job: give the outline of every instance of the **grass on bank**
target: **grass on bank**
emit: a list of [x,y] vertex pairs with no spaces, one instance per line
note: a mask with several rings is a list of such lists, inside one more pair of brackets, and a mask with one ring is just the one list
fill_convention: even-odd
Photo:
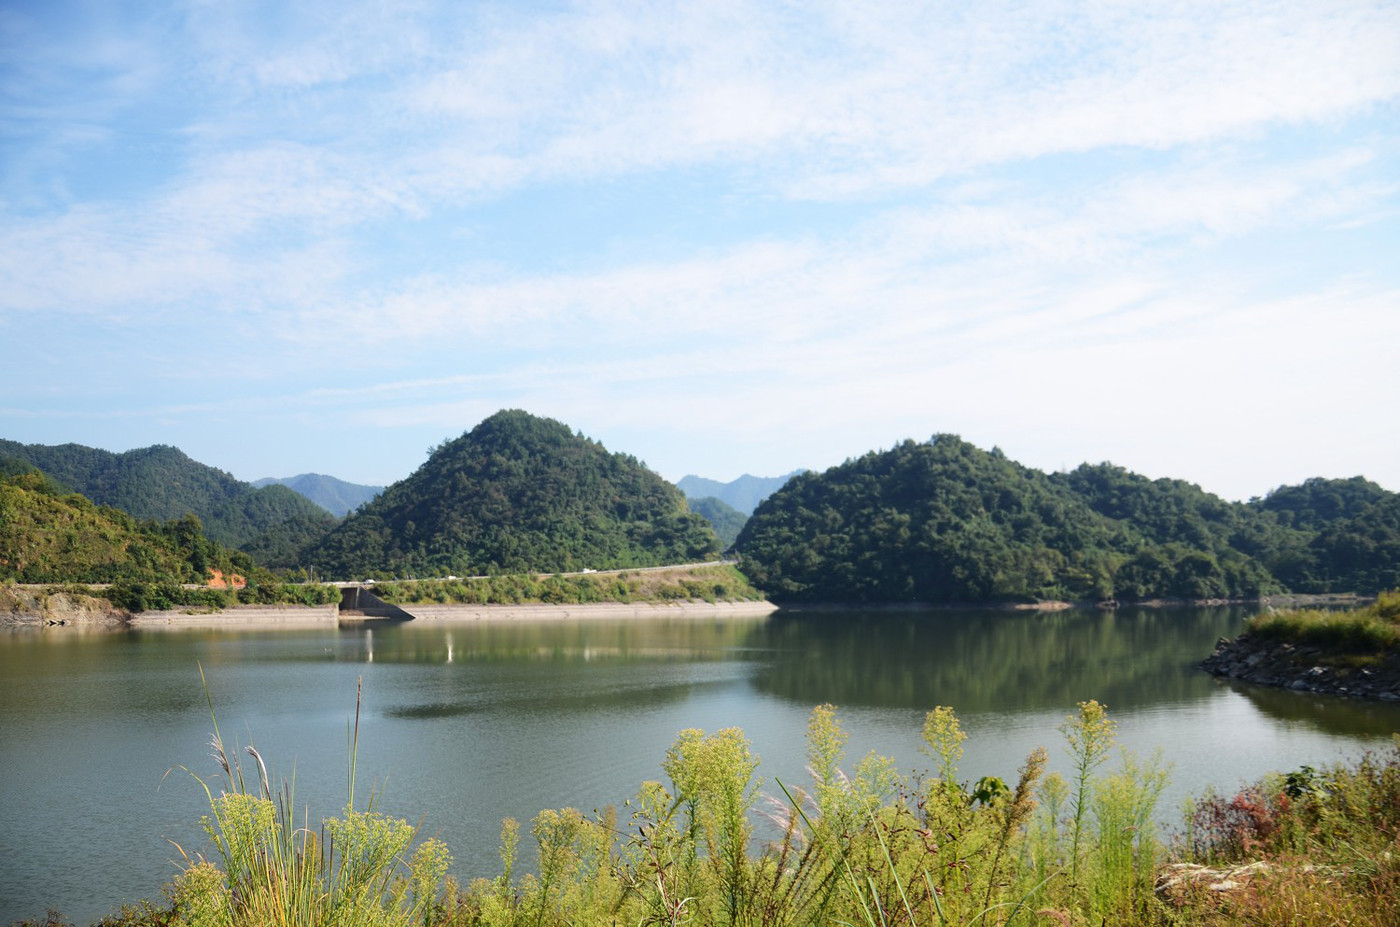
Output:
[[1249,620],[1249,630],[1256,636],[1326,649],[1345,654],[1377,654],[1400,649],[1400,591],[1382,592],[1375,602],[1366,607],[1337,611],[1310,609],[1283,610],[1261,614]]
[[735,566],[726,564],[714,564],[679,570],[643,570],[580,574],[507,574],[451,580],[420,580],[380,582],[374,586],[375,595],[396,605],[429,604],[517,605],[531,603],[570,605],[601,603],[631,604],[641,602],[703,601],[708,602],[760,601],[764,597]]
[[[1159,758],[1144,760],[1116,747],[1114,722],[1091,700],[1062,724],[1069,778],[1045,771],[1048,754],[1041,748],[1029,754],[1014,785],[989,776],[969,782],[959,770],[964,734],[951,709],[939,708],[928,714],[922,736],[935,772],[909,778],[898,774],[892,760],[872,753],[844,771],[845,733],[832,706],[819,706],[809,716],[807,788],[777,781],[767,793],[750,744],[739,729],[682,732],[661,762],[667,782],[646,782],[624,808],[590,815],[571,809],[541,812],[526,831],[509,819],[502,828],[500,876],[461,886],[446,878],[447,850],[430,840],[414,849],[412,826],[353,807],[354,734],[347,780],[352,798],[343,816],[314,825],[296,814],[289,785],[275,792],[255,751],[258,774],[245,779],[215,733],[215,754],[226,779],[204,822],[215,850],[212,861],[196,856],[170,886],[164,903],[144,902],[101,921],[101,927],[247,927],[267,925],[553,927],[597,925],[859,925],[1205,925],[1393,925],[1400,906],[1400,747],[1352,764],[1267,777],[1230,798],[1206,795],[1188,807],[1185,832],[1169,840],[1156,833],[1154,811],[1168,775]],[[27,927],[63,925],[55,913]]]

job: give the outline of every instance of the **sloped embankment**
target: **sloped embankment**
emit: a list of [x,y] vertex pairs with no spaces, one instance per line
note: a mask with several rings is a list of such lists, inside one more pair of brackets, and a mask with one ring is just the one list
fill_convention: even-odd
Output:
[[126,623],[129,615],[103,598],[41,587],[22,587],[14,585],[0,585],[0,626],[62,626],[115,627]]

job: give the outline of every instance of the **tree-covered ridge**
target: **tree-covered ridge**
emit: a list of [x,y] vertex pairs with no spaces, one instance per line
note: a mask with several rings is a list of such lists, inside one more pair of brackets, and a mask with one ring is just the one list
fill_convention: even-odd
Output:
[[1104,595],[1112,573],[1112,555],[1130,551],[1133,541],[1128,531],[1098,516],[1070,492],[996,452],[983,452],[951,435],[940,435],[928,444],[906,441],[886,452],[872,452],[820,474],[801,473],[758,507],[738,540],[744,572],[776,600],[871,602],[952,602],[1073,594],[1078,598]]
[[75,444],[49,446],[0,441],[0,456],[22,461],[99,504],[118,508],[139,519],[170,521],[191,512],[201,520],[208,535],[222,544],[251,552],[263,565],[293,566],[295,552],[331,529],[336,519],[302,496],[280,485],[257,489],[227,473],[192,460],[177,448],[161,445],[117,453]]
[[1319,530],[1330,525],[1355,519],[1365,515],[1377,506],[1392,502],[1397,495],[1362,477],[1358,476],[1347,479],[1312,478],[1299,485],[1278,487],[1262,499],[1250,500],[1250,508],[1274,513],[1282,525],[1304,530]]
[[253,564],[244,554],[232,553],[205,536],[198,518],[188,514],[172,522],[139,521],[117,508],[97,505],[80,494],[64,492],[42,473],[33,472],[0,476],[0,579],[26,583],[207,582],[211,570],[247,573]]
[[907,441],[888,451],[873,452],[820,474],[801,474],[763,503],[748,522],[737,544],[746,573],[775,600],[869,602],[970,602],[1040,599],[1120,599],[1248,597],[1277,592],[1373,592],[1396,585],[1400,566],[1400,496],[1363,481],[1313,481],[1247,504],[1228,502],[1180,480],[1152,480],[1111,464],[1085,465],[1069,473],[1049,475],[1016,464],[996,450],[986,452],[948,434],[924,444]]
[[1165,479],[1151,480],[1107,463],[1052,476],[1082,495],[1097,512],[1127,522],[1151,541],[1206,551],[1223,563],[1241,564],[1241,555],[1255,561],[1255,568],[1265,571],[1282,587],[1296,593],[1317,594],[1359,592],[1368,594],[1400,586],[1400,496],[1358,476],[1346,479],[1310,479],[1297,486],[1284,486],[1246,504],[1228,502],[1184,481]]
[[1192,483],[1168,478],[1153,480],[1109,463],[1085,464],[1068,473],[1050,475],[1051,480],[1068,488],[1098,514],[1123,524],[1144,541],[1114,575],[1114,596],[1127,599],[1166,597],[1200,598],[1252,596],[1284,589],[1270,567],[1306,543],[1306,537],[1283,527],[1276,520],[1209,493]]
[[1277,572],[1281,579],[1301,591],[1332,593],[1353,591],[1368,593],[1400,587],[1400,494],[1391,493],[1357,514],[1322,526],[1297,557],[1279,566]]
[[716,557],[719,546],[707,521],[689,510],[680,492],[629,455],[610,453],[596,441],[575,434],[563,423],[508,409],[493,415],[462,436],[438,446],[420,468],[356,512],[305,553],[302,560],[328,576],[465,575],[494,572],[550,572],[662,565]]
[[733,546],[747,520],[748,516],[732,507],[719,498],[709,497],[688,499],[690,509],[705,518],[712,525],[722,550],[727,550]]

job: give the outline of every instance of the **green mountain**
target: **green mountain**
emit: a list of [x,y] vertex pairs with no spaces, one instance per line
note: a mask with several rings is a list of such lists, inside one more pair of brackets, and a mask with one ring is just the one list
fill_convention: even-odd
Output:
[[1400,584],[1400,497],[1364,480],[1314,481],[1277,490],[1263,500],[1233,504],[1180,480],[1152,480],[1110,464],[1084,465],[1069,473],[1049,475],[1016,464],[997,451],[983,451],[949,434],[922,444],[907,441],[888,451],[873,452],[822,473],[798,475],[756,509],[736,543],[745,573],[774,600],[798,602],[973,602],[1042,599],[1251,597],[1270,592],[1373,592]]
[[747,516],[716,497],[704,497],[687,499],[690,509],[710,522],[722,549],[727,550],[732,547],[747,520]]
[[1400,588],[1400,496],[1358,476],[1347,479],[1309,479],[1300,485],[1276,489],[1261,500],[1250,500],[1249,509],[1270,514],[1292,531],[1292,543],[1278,550],[1271,565],[1277,577],[1296,590],[1321,593],[1360,591],[1370,592]]
[[56,446],[30,445],[0,440],[0,456],[28,464],[96,503],[120,509],[139,519],[171,521],[191,512],[199,518],[208,537],[224,545],[246,551],[266,566],[293,566],[296,551],[327,532],[335,523],[334,517],[290,489],[279,485],[257,489],[225,472],[194,461],[175,447],[160,445],[119,453],[73,444]]
[[322,540],[305,551],[302,560],[327,576],[431,575],[529,571],[550,572],[659,565],[711,559],[720,549],[708,521],[689,511],[681,492],[628,455],[615,454],[558,422],[513,410],[496,413],[462,436],[438,446],[420,468],[351,515]]
[[717,498],[742,514],[747,515],[752,513],[761,501],[783,486],[791,477],[806,471],[796,470],[783,476],[775,477],[756,477],[746,473],[732,481],[725,483],[693,475],[684,476],[676,485],[691,500]]
[[243,555],[231,554],[204,536],[198,519],[190,515],[164,524],[140,522],[119,509],[96,505],[81,494],[69,493],[38,471],[18,472],[12,461],[0,469],[0,579],[28,583],[93,583],[158,581],[204,583],[210,569],[246,572],[251,563]]
[[383,491],[384,487],[351,483],[325,474],[307,473],[288,478],[267,478],[256,480],[252,484],[256,489],[271,485],[283,485],[296,492],[337,517],[345,516]]
[[888,602],[964,602],[1051,596],[1102,597],[1111,593],[1114,567],[1134,550],[1136,540],[1128,530],[1093,512],[1075,494],[996,452],[984,452],[949,434],[922,445],[908,440],[888,451],[870,453],[820,474],[800,474],[758,506],[737,541],[742,570],[775,601]]
[[[1276,518],[1206,492],[1198,486],[1178,479],[1151,479],[1108,463],[1084,464],[1070,472],[1051,475],[1049,480],[1070,490],[1099,514],[1124,525],[1148,543],[1115,575],[1115,596],[1136,599],[1167,595],[1195,598],[1250,596],[1258,591],[1281,590],[1290,585],[1279,581],[1272,566],[1307,541],[1307,537],[1280,524]],[[1176,582],[1183,569],[1193,573],[1191,563],[1196,563],[1195,573],[1202,578],[1193,593],[1186,590],[1191,583]]]

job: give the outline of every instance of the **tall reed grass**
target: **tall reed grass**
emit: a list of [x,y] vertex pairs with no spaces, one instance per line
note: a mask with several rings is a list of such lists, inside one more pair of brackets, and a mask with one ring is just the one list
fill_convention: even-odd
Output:
[[307,810],[297,808],[292,779],[273,786],[262,754],[250,743],[243,751],[254,764],[246,775],[237,751],[227,749],[211,702],[212,754],[223,776],[213,784],[192,773],[204,791],[211,811],[200,822],[211,843],[214,858],[181,850],[187,865],[169,893],[172,903],[170,924],[182,927],[410,927],[432,923],[451,856],[439,840],[425,840],[412,849],[417,833],[411,824],[374,811],[376,796],[372,791],[363,810],[355,808],[356,771],[362,688],[357,686],[355,717],[347,729],[347,803],[341,815],[312,824]]
[[630,803],[631,821],[585,816],[576,811],[547,812],[535,821],[536,872],[513,881],[518,828],[507,826],[507,874],[500,880],[474,882],[459,896],[445,923],[456,925],[776,925],[1028,925],[1042,919],[1148,921],[1159,909],[1151,886],[1159,848],[1151,821],[1166,775],[1157,761],[1142,762],[1120,750],[1120,764],[1107,775],[1096,774],[1113,748],[1113,727],[1099,704],[1086,701],[1064,725],[1074,780],[1043,779],[1049,752],[1039,748],[1028,756],[1013,788],[990,776],[969,783],[958,776],[965,734],[950,708],[930,711],[924,727],[925,748],[937,765],[936,775],[910,778],[899,776],[891,759],[872,754],[858,761],[851,776],[842,769],[847,736],[831,706],[816,707],[808,724],[809,788],[778,782],[780,797],[759,801],[758,759],[738,730],[682,732],[662,764],[670,782],[647,782]]

